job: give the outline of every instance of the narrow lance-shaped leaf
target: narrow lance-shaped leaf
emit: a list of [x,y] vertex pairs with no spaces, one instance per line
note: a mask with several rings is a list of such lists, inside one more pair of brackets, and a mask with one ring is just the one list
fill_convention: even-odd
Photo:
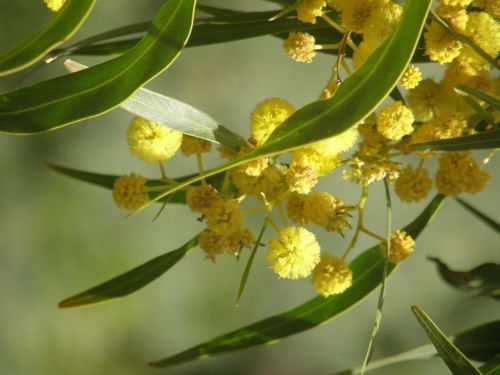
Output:
[[494,119],[492,115],[475,100],[471,98],[470,97],[459,93],[459,97],[469,106],[475,111],[480,118],[488,124],[493,125],[495,125]]
[[[408,149],[412,151],[462,151],[466,150],[489,149],[500,147],[500,130],[490,130],[492,131],[487,131],[476,134],[441,140],[428,142],[417,143],[408,145]],[[406,145],[402,146],[406,148]]]
[[[165,367],[179,364],[188,361],[206,358],[210,356],[217,355],[244,349],[258,345],[274,343],[283,338],[318,326],[325,323],[341,314],[360,302],[379,286],[383,278],[384,260],[378,245],[367,250],[357,257],[350,265],[353,275],[353,283],[351,287],[341,294],[326,298],[318,296],[293,309],[278,315],[263,320],[218,337],[177,354],[150,364],[155,367]],[[444,198],[442,195],[437,195],[414,221],[404,229],[408,233],[414,238],[417,238],[439,208]],[[394,270],[395,265],[390,263],[389,273]]]
[[[467,330],[449,338],[449,340],[465,355],[472,360],[483,361],[490,361],[496,354],[500,352],[500,343],[498,340],[500,333],[500,321],[496,320]],[[435,348],[432,344],[427,344],[408,351],[375,360],[369,363],[366,370],[368,371],[382,368],[399,363],[418,360],[424,360],[432,358],[436,356],[437,352]],[[336,372],[331,375],[360,375],[361,366]]]
[[482,374],[457,347],[449,340],[439,328],[430,318],[426,313],[417,306],[413,306],[412,311],[435,347],[443,360],[454,375],[465,375]]
[[197,243],[199,237],[196,236],[178,249],[154,258],[147,262],[123,274],[97,286],[68,298],[59,303],[59,308],[65,308],[83,306],[101,303],[128,295],[147,285],[159,277],[163,274],[185,256]]
[[395,87],[409,62],[416,46],[432,0],[409,0],[406,4],[400,23],[393,33],[369,58],[364,65],[341,84],[333,97],[327,100],[321,100],[307,105],[296,112],[274,131],[264,145],[247,155],[234,159],[231,163],[218,167],[166,190],[160,197],[165,196],[175,191],[209,176],[232,168],[258,158],[275,155],[298,148],[302,146],[334,136],[356,125],[373,111]]
[[485,364],[480,367],[479,369],[483,375],[498,375],[500,372],[500,354],[492,360]]
[[[151,21],[147,21],[145,22],[141,22],[119,27],[102,33],[97,34],[79,41],[66,47],[58,49],[52,50],[50,54],[54,59],[72,54],[81,49],[95,44],[101,42],[135,34],[143,33],[147,32],[151,25]],[[136,39],[134,43],[129,46],[130,49],[141,39]]]
[[27,134],[50,131],[75,122],[102,114],[116,107],[143,85],[167,68],[178,55],[188,38],[192,27],[195,0],[168,0],[158,11],[146,36],[132,49],[121,56],[83,71],[49,80],[0,95],[0,132],[19,134]]
[[479,210],[471,205],[460,198],[455,198],[456,201],[474,215],[498,233],[500,233],[500,223],[496,222],[496,221]]
[[[46,162],[45,165],[50,169],[66,176],[74,178],[78,180],[100,186],[112,190],[115,180],[121,176],[117,175],[112,175],[88,172],[61,166],[51,163]],[[178,191],[170,196],[160,199],[159,202],[163,202],[181,204],[186,204],[186,190]],[[224,176],[222,173],[208,178],[206,182],[220,190],[223,184]],[[147,179],[146,186],[151,187],[161,186],[165,184],[161,180],[151,179]],[[154,199],[160,192],[149,192],[148,194],[151,199]],[[192,178],[193,174],[189,176],[179,177],[176,179],[180,181]],[[229,191],[233,191],[233,186],[229,184]]]
[[[268,35],[272,35],[281,39],[286,39],[291,31],[298,31],[307,32],[315,37],[317,44],[331,44],[339,42],[343,36],[320,18],[315,24],[304,23],[293,17],[284,17],[269,23],[269,18],[277,12],[239,12],[227,9],[217,8],[217,12],[211,11],[215,17],[197,19],[186,47],[194,47],[240,40]],[[53,55],[99,55],[122,54],[132,47],[140,40],[136,37],[122,40],[110,40],[119,36],[124,37],[131,35],[141,28],[146,31],[148,23],[143,23],[115,29],[81,41],[71,46],[53,51]],[[431,61],[424,53],[423,45],[419,45],[412,58],[412,62],[421,63]],[[318,53],[337,54],[337,50],[321,49]],[[335,12],[326,10],[325,14],[335,18]],[[352,57],[352,52],[350,48],[345,52],[348,57]],[[359,37],[353,36],[355,42],[360,42]]]
[[475,89],[466,86],[460,85],[458,85],[455,89],[458,93],[463,95],[466,94],[474,97],[480,100],[485,102],[489,105],[496,110],[500,110],[500,101],[494,98],[487,94]]
[[[238,150],[242,146],[247,146],[245,139],[219,124],[215,120],[205,113],[183,102],[144,88],[141,88],[119,106],[136,115],[167,126],[171,128],[192,136],[205,139],[215,143],[220,143],[232,149]],[[73,73],[89,68],[87,66],[68,59],[64,64],[67,70]]]
[[252,266],[257,250],[259,247],[263,236],[267,227],[268,223],[268,218],[266,217],[263,224],[253,248],[246,265],[241,279],[236,300],[236,306],[238,305],[244,291]]
[[481,48],[472,40],[468,37],[456,31],[447,21],[442,19],[435,13],[431,11],[430,14],[430,18],[435,22],[436,22],[446,29],[452,36],[472,49],[486,61],[498,70],[500,70],[500,65],[495,58],[491,56]]
[[78,29],[85,20],[95,4],[95,0],[68,0],[61,10],[54,16],[49,24],[42,30],[10,49],[0,56],[0,77],[25,68],[44,56],[50,50],[71,37]]

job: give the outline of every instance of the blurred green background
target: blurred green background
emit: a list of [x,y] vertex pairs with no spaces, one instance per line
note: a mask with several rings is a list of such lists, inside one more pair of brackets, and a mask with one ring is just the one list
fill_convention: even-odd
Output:
[[[376,295],[327,325],[287,339],[276,345],[262,347],[165,370],[148,369],[145,362],[175,353],[207,339],[290,308],[315,295],[308,281],[280,281],[266,264],[264,252],[257,257],[240,307],[234,308],[235,295],[248,253],[239,263],[229,256],[218,257],[216,264],[206,261],[198,249],[156,282],[127,298],[94,307],[60,311],[56,302],[181,245],[202,228],[195,215],[182,206],[169,206],[158,221],[153,222],[155,208],[124,220],[125,212],[114,207],[110,192],[57,175],[42,166],[44,160],[96,172],[123,174],[133,171],[156,178],[157,169],[142,163],[128,153],[125,134],[131,115],[120,109],[52,133],[26,137],[0,135],[0,299],[0,374],[30,375],[35,374],[210,374],[322,374],[359,364],[364,356],[375,313]],[[455,291],[441,281],[426,255],[438,256],[455,268],[464,270],[488,261],[499,261],[499,237],[450,199],[418,242],[416,251],[390,279],[381,330],[373,358],[396,353],[428,342],[409,309],[411,305],[420,305],[448,333],[455,333],[499,316],[499,303]],[[263,38],[185,50],[166,73],[153,81],[148,87],[196,106],[229,127],[248,136],[249,114],[258,101],[271,97],[284,97],[298,107],[316,99],[329,75],[333,57],[318,56],[311,65],[296,64],[286,56],[278,39]],[[150,19],[162,4],[161,0],[100,0],[74,40],[129,23]],[[48,22],[52,14],[37,0],[0,1],[0,52],[31,34]],[[500,176],[496,159],[488,168],[493,178],[483,194],[465,198],[492,217],[499,217],[498,190]],[[437,359],[430,361],[393,366],[373,374],[448,374],[447,368]],[[317,189],[330,191],[352,205],[358,199],[359,187],[342,181],[337,173],[323,180]],[[373,187],[366,216],[370,227],[383,232],[385,213],[382,186]],[[405,205],[394,199],[394,227],[401,227],[411,220],[425,204]],[[202,3],[246,10],[273,9],[274,5],[260,1],[206,1]],[[339,255],[347,241],[314,227],[323,247]],[[166,165],[173,177],[195,169],[194,160],[177,156]],[[61,60],[33,74],[24,85],[65,73]],[[0,79],[0,91],[7,91],[24,74]],[[102,60],[78,56],[75,60],[91,65]],[[257,215],[246,222],[255,231],[261,220]],[[219,163],[214,152],[206,161],[210,167]],[[440,77],[439,70],[424,69],[428,76]],[[357,249],[361,250],[373,242],[363,238]]]

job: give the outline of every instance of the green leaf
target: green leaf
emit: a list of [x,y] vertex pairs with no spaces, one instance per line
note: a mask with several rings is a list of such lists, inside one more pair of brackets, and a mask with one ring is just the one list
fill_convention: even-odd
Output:
[[259,234],[253,248],[250,256],[246,265],[241,279],[237,296],[236,301],[236,306],[238,305],[244,291],[250,272],[258,247],[260,246],[261,240],[264,234],[268,224],[268,220],[266,216],[266,218]]
[[431,19],[439,24],[446,29],[448,33],[449,33],[456,39],[473,49],[478,55],[498,70],[500,70],[500,65],[495,59],[482,49],[473,41],[469,38],[461,34],[454,29],[447,21],[442,19],[438,16],[432,11],[428,14]]
[[443,360],[454,375],[463,375],[482,374],[468,359],[444,334],[425,312],[416,306],[412,306],[412,311],[437,350]]
[[[120,27],[89,37],[63,48],[52,50],[51,54],[54,58],[69,55],[85,47],[101,42],[130,35],[147,32],[151,25],[151,21],[146,21],[132,24]],[[133,47],[141,39],[135,39],[134,43],[130,45],[128,49]]]
[[500,372],[500,355],[494,358],[494,359],[480,367],[479,369],[483,375],[498,375]]
[[[45,164],[49,169],[70,177],[112,190],[115,180],[121,176],[117,175],[113,175],[94,173],[69,168],[46,162]],[[186,190],[181,190],[167,197],[163,197],[158,201],[178,204],[186,204]],[[223,173],[218,175],[215,175],[207,179],[207,182],[217,189],[221,189],[223,184],[224,177]],[[163,186],[164,182],[154,179],[148,179],[146,183],[147,187]],[[148,192],[150,199],[156,198],[159,194],[159,192]],[[193,174],[188,176],[180,177],[176,179],[181,181],[192,178]],[[230,184],[229,188],[232,193],[234,187]]]
[[450,285],[456,288],[466,291],[474,291],[480,294],[489,294],[494,298],[499,298],[498,293],[500,290],[500,265],[493,263],[485,263],[468,271],[456,271],[452,270],[443,262],[439,259],[434,257],[428,257],[428,259],[436,263],[439,272],[442,278]]
[[[343,36],[322,20],[320,20],[315,24],[309,24],[301,22],[294,18],[283,18],[269,23],[269,18],[273,16],[276,12],[248,12],[244,13],[226,10],[228,13],[198,20],[194,26],[186,47],[193,47],[234,41],[268,35],[277,35],[287,38],[289,31],[306,31],[318,38],[318,43],[334,43],[339,41]],[[138,42],[140,38],[133,38],[125,40],[102,43],[95,43],[108,39],[130,35],[132,31],[137,32],[141,27],[147,30],[147,23],[139,24],[136,29],[119,28],[92,37],[72,46],[53,51],[54,55],[71,53],[77,55],[95,55],[123,53]]]
[[342,83],[333,97],[327,100],[321,100],[307,105],[296,112],[274,131],[263,145],[250,154],[235,159],[230,163],[211,170],[197,177],[179,184],[168,189],[159,196],[164,196],[209,176],[262,157],[277,155],[336,135],[356,125],[371,113],[386,98],[396,85],[407,66],[415,49],[432,1],[428,0],[409,0],[406,4],[400,23],[393,33],[368,59],[365,64]]
[[[479,361],[488,361],[493,358],[496,354],[500,352],[500,343],[498,340],[500,333],[500,321],[496,320],[470,329],[449,338],[464,355],[471,359]],[[383,368],[390,365],[409,361],[432,359],[438,353],[432,344],[427,344],[408,351],[375,360],[369,363],[367,367],[367,371]],[[342,370],[331,375],[356,375],[360,374],[361,367],[359,366],[354,368]],[[481,366],[480,370],[484,369]]]
[[27,87],[0,95],[0,132],[19,134],[29,134],[50,131],[109,111],[124,101],[140,87],[166,69],[179,54],[189,36],[192,25],[195,0],[168,0],[157,13],[149,32],[137,45],[122,56],[77,73],[52,79]]
[[185,256],[190,250],[196,246],[198,240],[198,236],[196,236],[181,247],[173,251],[154,258],[147,262],[125,273],[97,286],[68,298],[59,303],[59,308],[66,308],[91,305],[108,301],[128,295],[138,290],[152,282],[163,274]]
[[[268,35],[272,35],[281,39],[286,39],[291,31],[298,31],[307,32],[315,37],[317,44],[331,44],[339,42],[343,36],[320,18],[315,24],[304,23],[291,16],[281,18],[269,23],[269,18],[275,15],[278,11],[264,12],[241,12],[225,9],[217,8],[217,14],[213,11],[214,17],[199,19],[198,18],[186,47],[193,47],[240,40]],[[138,29],[119,28],[95,36],[66,48],[52,51],[54,55],[60,54],[65,55],[70,53],[76,55],[99,55],[120,54],[125,52],[136,44],[139,40],[138,38],[116,41],[104,41],[119,36],[127,36]],[[421,63],[430,61],[424,53],[425,49],[420,43],[412,58],[412,62]],[[335,55],[337,50],[320,50],[317,52]],[[338,20],[338,16],[333,11],[327,10],[326,14]],[[347,57],[352,57],[352,52],[349,48],[346,52]],[[360,37],[353,36],[354,41],[360,43]],[[141,26],[146,30],[147,22]]]
[[78,29],[85,20],[95,4],[95,0],[68,0],[61,10],[56,14],[48,25],[42,30],[12,48],[0,56],[0,76],[2,76],[15,72],[27,67],[43,57],[46,53],[72,36]]
[[[316,327],[331,320],[360,302],[379,286],[383,277],[384,259],[380,253],[378,244],[359,255],[350,265],[353,275],[353,285],[342,294],[326,298],[318,296],[293,309],[218,337],[177,354],[151,363],[152,367],[165,367],[179,364],[187,361],[206,358],[211,356],[244,349],[258,345],[274,343],[285,337]],[[418,236],[439,208],[444,198],[442,195],[437,195],[417,218],[404,229],[414,238]],[[389,273],[394,269],[396,265],[390,264]]]
[[[212,142],[222,144],[232,149],[237,150],[242,146],[249,146],[244,138],[240,136],[219,124],[207,114],[185,103],[144,88],[140,89],[119,106],[131,113],[167,126],[171,128],[192,136],[208,140]],[[87,66],[68,59],[64,64],[67,70],[73,73],[89,68]]]
[[468,330],[458,335],[453,339],[453,343],[469,358],[477,361],[486,362],[491,360],[500,353],[500,320],[486,323],[474,328]]
[[463,95],[469,95],[474,97],[489,104],[490,106],[496,110],[500,110],[500,101],[480,91],[466,86],[460,85],[458,85],[455,89],[456,92]]
[[494,119],[493,119],[492,115],[475,100],[465,95],[460,95],[459,93],[460,99],[461,99],[474,110],[475,110],[478,116],[484,121],[488,124],[493,125],[495,125]]
[[428,142],[417,143],[408,145],[410,151],[458,151],[482,149],[491,149],[500,147],[500,130],[492,130],[490,131],[486,131],[476,134],[441,140]]
[[488,216],[471,205],[460,198],[455,198],[456,201],[468,210],[474,215],[498,233],[500,233],[500,223],[497,222]]

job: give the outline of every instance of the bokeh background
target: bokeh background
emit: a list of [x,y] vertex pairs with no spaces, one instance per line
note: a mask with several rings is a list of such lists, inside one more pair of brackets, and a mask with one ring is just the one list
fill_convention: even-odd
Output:
[[[293,307],[315,295],[308,281],[280,281],[266,264],[264,251],[258,254],[240,307],[233,304],[248,252],[239,263],[229,256],[219,257],[214,265],[197,249],[157,281],[125,299],[93,307],[62,311],[57,309],[57,302],[183,244],[202,228],[195,215],[182,206],[169,206],[154,223],[155,208],[124,220],[125,213],[114,206],[109,191],[60,176],[43,167],[43,160],[95,172],[125,174],[133,171],[156,178],[157,169],[142,163],[129,154],[124,134],[132,116],[119,108],[105,115],[51,133],[25,137],[0,134],[0,374],[24,375],[41,374],[220,374],[324,374],[359,364],[364,356],[376,309],[376,295],[328,324],[275,344],[164,370],[148,369],[145,362],[172,354],[210,338]],[[500,313],[498,302],[457,292],[442,282],[426,255],[438,256],[455,268],[468,269],[486,261],[499,261],[499,236],[449,199],[430,227],[419,238],[416,251],[389,280],[385,310],[374,358],[387,356],[428,342],[409,309],[411,305],[420,305],[450,335],[492,319]],[[185,50],[168,71],[147,86],[204,110],[225,125],[247,136],[250,113],[257,102],[270,97],[284,97],[299,107],[315,99],[328,78],[334,57],[317,56],[311,65],[296,64],[285,55],[279,39],[264,37],[250,40]],[[162,4],[161,0],[100,0],[74,40],[132,22],[148,20]],[[41,28],[53,16],[39,0],[0,1],[0,52]],[[489,215],[499,218],[498,188],[500,181],[497,159],[487,167],[493,178],[483,194],[465,198]],[[437,358],[429,361],[393,366],[373,374],[448,374],[448,370]],[[383,233],[385,212],[382,186],[374,186],[366,209],[369,226]],[[341,181],[337,173],[323,180],[317,190],[329,190],[352,205],[358,200],[359,186]],[[402,227],[427,204],[406,205],[394,199],[394,227]],[[206,4],[245,10],[269,10],[276,6],[262,1],[202,1]],[[315,228],[322,246],[338,255],[346,245],[346,240]],[[166,165],[173,176],[196,170],[194,160],[177,156]],[[24,85],[65,73],[60,60],[28,78]],[[0,91],[7,91],[24,73],[0,79]],[[102,59],[81,57],[74,59],[91,66]],[[246,221],[256,231],[262,219],[258,215]],[[426,75],[439,78],[440,69],[424,67]],[[358,247],[358,252],[374,242],[364,237]],[[210,167],[219,163],[215,154],[205,160]]]

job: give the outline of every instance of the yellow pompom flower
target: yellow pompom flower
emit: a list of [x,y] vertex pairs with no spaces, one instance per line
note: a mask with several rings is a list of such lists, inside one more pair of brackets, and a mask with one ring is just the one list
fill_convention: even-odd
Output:
[[149,201],[149,197],[146,191],[146,179],[143,177],[133,173],[129,176],[121,176],[114,181],[112,195],[114,201],[118,207],[133,210],[139,209],[141,207]]
[[388,153],[387,145],[389,140],[380,134],[376,127],[376,117],[373,112],[363,123],[358,126],[358,131],[362,136],[363,140],[358,145],[357,156],[368,157],[384,156]]
[[194,154],[198,154],[210,152],[211,148],[211,142],[207,141],[207,140],[187,135],[183,135],[182,142],[180,148],[181,152],[186,156],[189,156]]
[[441,193],[448,196],[456,196],[463,192],[472,193],[477,193],[483,190],[489,180],[489,174],[477,165],[475,161],[470,156],[470,152],[467,151],[463,152],[453,152],[444,154],[440,159],[438,168],[435,179],[437,190]]
[[298,62],[307,63],[311,63],[313,59],[316,54],[315,47],[315,38],[311,34],[304,32],[290,32],[288,38],[284,41],[283,46],[288,55],[294,60]]
[[55,12],[57,12],[63,7],[66,2],[66,0],[44,0],[44,2],[49,9]]
[[385,156],[377,156],[365,157],[356,153],[355,153],[353,158],[348,162],[349,169],[342,170],[342,178],[360,184],[370,184],[384,179],[388,182],[391,183],[397,179],[401,168],[399,163],[392,162]]
[[490,0],[486,2],[485,7],[485,11],[491,15],[493,17],[497,19],[500,19],[500,0]]
[[269,202],[273,201],[278,197],[284,194],[288,189],[285,179],[286,179],[287,168],[283,166],[276,166],[270,165],[258,176],[251,176],[238,170],[231,170],[231,180],[237,189],[240,195],[259,195],[263,192]]
[[429,174],[427,170],[423,168],[418,168],[414,170],[412,166],[408,165],[405,169],[403,169],[395,183],[395,192],[402,201],[407,202],[417,202],[426,197],[432,187],[432,181],[428,176]]
[[208,230],[204,230],[200,235],[198,240],[198,244],[205,253],[206,259],[211,259],[209,260],[215,261],[216,256],[220,255],[224,252],[225,242],[223,236]]
[[346,218],[348,214],[349,208],[345,206],[344,202],[338,199],[326,192],[315,192],[307,195],[303,206],[305,215],[307,220],[315,224],[320,226],[329,232],[332,231],[342,234],[343,230],[350,227],[349,223]]
[[465,32],[465,35],[472,39],[477,45],[487,53],[494,58],[496,58],[500,50],[500,23],[494,19],[491,15],[485,12],[471,12],[469,16]]
[[394,103],[383,107],[379,113],[376,122],[378,131],[386,138],[395,141],[399,140],[404,136],[409,134],[414,130],[413,125],[414,119],[413,114],[400,100]]
[[342,11],[342,21],[346,29],[352,32],[361,33],[365,31],[369,17],[378,9],[385,7],[390,2],[387,0],[352,0],[346,4]]
[[469,6],[472,2],[472,0],[440,0],[441,4],[448,6],[458,7],[465,8]]
[[296,164],[289,167],[286,176],[286,183],[290,191],[296,193],[301,194],[305,194],[309,193],[312,188],[318,183],[318,177],[313,166],[309,165]]
[[357,49],[353,54],[352,63],[355,70],[358,70],[365,63],[368,58],[375,50],[379,45],[379,43],[375,43],[373,40],[369,39],[370,40],[365,40],[360,43]]
[[212,186],[208,184],[203,184],[198,186],[190,186],[186,194],[186,202],[188,206],[192,211],[197,212],[204,213],[208,212],[211,208],[220,198],[219,194],[216,189]]
[[406,69],[401,78],[399,82],[403,88],[407,90],[411,90],[417,87],[420,82],[422,78],[422,74],[419,68],[413,65],[409,65]]
[[180,147],[182,140],[182,133],[156,123],[137,116],[130,123],[127,133],[127,140],[132,153],[144,161],[151,163],[165,160],[171,158]]
[[468,20],[468,14],[465,8],[454,6],[450,6],[441,4],[436,8],[436,12],[440,17],[449,22],[452,27],[457,31],[462,32],[465,30]]
[[358,133],[356,126],[350,128],[339,134],[321,141],[312,144],[300,149],[303,150],[311,150],[316,152],[324,156],[336,157],[341,153],[347,151],[351,149],[355,143],[357,139]]
[[433,119],[438,112],[439,112],[443,95],[443,91],[442,87],[430,79],[427,79],[420,82],[420,83],[415,89],[411,91],[408,97],[408,103],[416,118],[422,121],[428,121]]
[[454,60],[460,53],[462,46],[461,42],[457,40],[441,25],[433,21],[427,30],[424,34],[425,46],[425,52],[431,60],[435,61],[441,64],[445,64]]
[[376,8],[370,15],[366,21],[363,33],[363,40],[369,42],[371,41],[376,44],[380,44],[394,31],[400,20],[403,10],[400,5],[391,1],[386,2],[382,2],[380,7]]
[[277,273],[280,277],[288,279],[298,279],[307,277],[313,270],[319,262],[320,258],[320,247],[314,234],[302,227],[285,227],[280,230],[278,234],[278,238],[274,238],[269,241],[267,259],[275,273]]
[[318,177],[324,176],[332,172],[340,163],[340,158],[338,154],[329,154],[321,153],[322,149],[318,149],[307,147],[296,150],[292,152],[292,159],[290,163],[290,168],[298,169],[300,167],[304,168],[311,167],[314,171],[314,175]]
[[264,143],[273,131],[284,122],[287,118],[291,116],[295,110],[293,106],[286,100],[278,98],[271,98],[258,103],[251,115],[251,138],[256,145],[260,145]]
[[457,137],[461,136],[467,128],[467,119],[459,112],[445,112],[437,117],[433,122],[425,123],[418,127],[412,135],[411,140],[412,143],[420,143]]
[[321,257],[321,261],[316,267],[313,272],[311,281],[314,288],[318,293],[324,297],[328,297],[337,294],[341,294],[352,285],[352,272],[347,264],[339,258],[326,254]]
[[326,4],[325,0],[298,0],[296,8],[297,17],[301,22],[308,23],[316,23],[316,17],[320,17],[323,13],[322,9]]
[[341,12],[352,0],[327,0],[327,5],[332,8],[336,10]]
[[[414,239],[403,230],[398,230],[391,234],[391,246],[389,255],[388,260],[393,263],[398,263],[407,258],[414,250],[415,243]],[[380,247],[380,251],[385,258],[386,255],[386,245],[382,244]]]
[[216,200],[205,213],[207,221],[207,225],[208,229],[218,234],[227,236],[240,230],[241,222],[241,216],[239,210],[239,201],[235,199],[228,199],[222,200]]
[[302,194],[292,193],[289,197],[286,207],[287,213],[291,220],[295,223],[299,225],[304,225],[308,223],[308,221],[304,211],[304,206],[306,199],[306,195]]

